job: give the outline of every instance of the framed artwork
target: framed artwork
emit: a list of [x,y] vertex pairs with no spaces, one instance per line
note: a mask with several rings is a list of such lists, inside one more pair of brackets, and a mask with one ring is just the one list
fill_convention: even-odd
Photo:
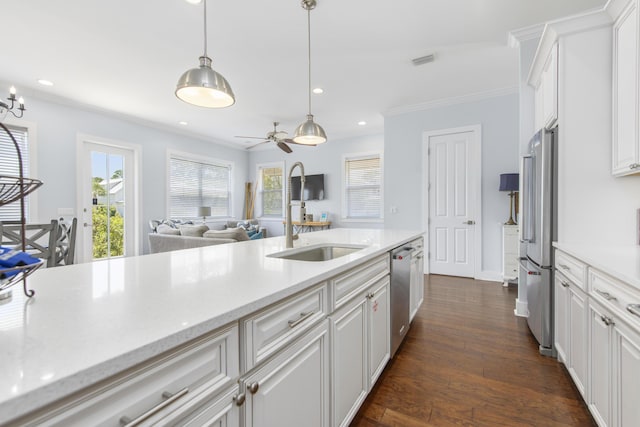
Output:
[[322,212],[320,218],[320,222],[327,222],[328,220],[328,213],[326,212]]

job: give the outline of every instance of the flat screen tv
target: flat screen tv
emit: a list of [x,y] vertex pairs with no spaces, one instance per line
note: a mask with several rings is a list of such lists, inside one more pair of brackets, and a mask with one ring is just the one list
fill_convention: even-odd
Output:
[[[305,201],[310,200],[324,200],[325,196],[324,191],[324,174],[319,174],[315,175],[305,175],[304,199]],[[301,181],[300,176],[293,176],[291,179],[292,200],[300,200],[300,191]]]

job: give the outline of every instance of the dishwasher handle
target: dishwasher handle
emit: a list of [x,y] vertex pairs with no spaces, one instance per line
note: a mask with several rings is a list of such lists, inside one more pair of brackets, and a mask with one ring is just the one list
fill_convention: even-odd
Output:
[[402,260],[408,257],[412,254],[414,248],[410,247],[404,247],[402,248],[397,250],[393,252],[392,253],[392,259],[395,260]]

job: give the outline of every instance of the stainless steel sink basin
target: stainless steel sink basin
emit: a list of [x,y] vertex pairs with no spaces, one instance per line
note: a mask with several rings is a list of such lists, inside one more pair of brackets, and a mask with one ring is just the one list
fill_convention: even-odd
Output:
[[318,262],[319,261],[326,261],[345,256],[365,248],[367,246],[344,244],[318,244],[297,249],[293,249],[267,255],[269,257],[293,260]]

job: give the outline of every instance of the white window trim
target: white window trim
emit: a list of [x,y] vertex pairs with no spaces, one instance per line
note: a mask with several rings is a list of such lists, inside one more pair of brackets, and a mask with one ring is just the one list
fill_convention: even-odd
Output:
[[260,212],[260,215],[256,218],[267,220],[282,220],[285,216],[287,183],[286,180],[285,161],[277,162],[260,163],[256,164],[256,191],[262,192],[262,176],[261,169],[280,167],[282,171],[282,180],[283,184],[282,193],[282,216],[267,216],[263,215],[262,202],[262,197],[256,197],[256,204],[254,207],[254,216],[256,212]]
[[[230,190],[229,195],[229,212],[227,216],[216,217],[212,220],[222,220],[234,218],[234,171],[235,165],[233,161],[218,159],[192,153],[168,149],[166,153],[166,162],[165,173],[166,171],[165,188],[165,217],[169,219],[170,211],[170,162],[171,158],[176,158],[184,160],[191,161],[224,167],[228,167],[230,171],[229,186]],[[193,217],[191,218],[184,218],[187,219],[201,219],[201,217]]]
[[[341,222],[362,223],[384,223],[384,156],[382,151],[372,151],[370,152],[346,153],[342,155],[341,172]],[[356,160],[370,158],[375,156],[378,156],[380,160],[381,178],[380,190],[381,192],[381,199],[380,216],[377,218],[352,218],[347,216],[346,175],[346,162],[350,160]]]
[[[12,126],[26,128],[27,130],[29,149],[29,174],[26,178],[38,179],[37,142],[37,126],[35,122],[25,121],[21,119],[12,119],[7,117],[3,123],[8,127]],[[38,189],[27,196],[29,199],[29,215],[26,219],[27,222],[39,222],[38,199]]]

